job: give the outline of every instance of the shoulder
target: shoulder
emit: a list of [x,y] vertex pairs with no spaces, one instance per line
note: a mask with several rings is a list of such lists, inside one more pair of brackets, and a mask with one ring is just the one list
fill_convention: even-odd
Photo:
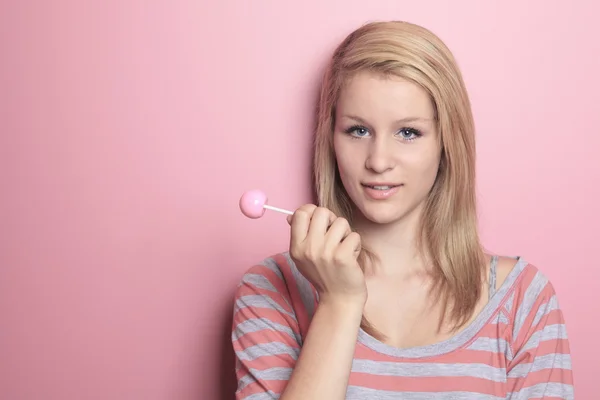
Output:
[[297,311],[301,308],[313,309],[315,291],[313,287],[299,271],[290,256],[288,251],[284,251],[271,255],[252,265],[245,270],[238,284],[235,295],[236,299],[253,292],[254,295],[279,299]]
[[541,337],[561,339],[566,338],[566,329],[562,311],[559,305],[558,296],[554,285],[547,275],[542,269],[520,257],[516,259],[508,257],[498,259],[498,275],[505,274],[504,280],[499,290],[503,294],[502,309],[510,321],[511,341],[516,350],[525,345],[530,338]]
[[290,268],[286,264],[284,256],[285,253],[278,253],[266,257],[251,265],[243,272],[241,279],[238,285],[238,287],[248,283],[251,284],[258,280],[263,281],[267,280],[271,282],[278,281],[284,281],[283,271],[287,268]]
[[512,257],[504,256],[498,256],[497,269],[497,281],[496,285],[497,285],[496,289],[500,288],[504,283],[509,275],[518,265],[519,260]]
[[556,296],[556,293],[553,284],[545,273],[537,266],[529,262],[524,257],[518,257],[498,256],[498,260],[496,270],[496,290],[504,289],[509,294],[519,295],[518,303],[532,301],[540,297]]
[[276,294],[286,296],[289,292],[287,279],[286,278],[289,274],[290,266],[287,260],[286,253],[283,252],[270,255],[249,266],[243,273],[238,283],[236,290],[236,298],[242,296],[250,291],[257,294],[272,295]]
[[244,319],[259,319],[272,322],[276,321],[281,325],[290,326],[301,335],[305,334],[312,316],[316,307],[316,292],[312,286],[298,270],[287,251],[274,254],[249,267],[243,274],[236,289],[234,296],[234,321]]
[[547,301],[552,298],[556,298],[556,292],[553,284],[544,271],[536,265],[520,257],[516,260],[505,256],[498,261],[498,276],[503,278],[503,282],[511,285],[515,306],[520,306],[531,307],[536,303],[543,301]]
[[525,326],[544,322],[542,317],[551,316],[549,323],[555,319],[562,322],[562,316],[555,287],[545,272],[540,268],[522,257],[498,257],[496,286],[502,312],[508,317],[513,328],[513,335],[517,336],[522,333]]
[[300,273],[290,256],[288,251],[273,254],[264,258],[258,262],[252,265],[245,270],[238,284],[238,288],[249,285],[266,288],[279,293],[288,292],[290,287],[305,279]]

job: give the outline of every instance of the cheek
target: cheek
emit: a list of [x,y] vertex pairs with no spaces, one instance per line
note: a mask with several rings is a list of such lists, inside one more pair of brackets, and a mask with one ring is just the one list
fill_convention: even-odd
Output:
[[356,167],[355,164],[351,162],[351,157],[349,157],[347,152],[337,152],[336,157],[337,165],[340,175],[342,178],[353,175],[354,171],[352,170]]
[[410,170],[413,183],[417,183],[421,186],[431,186],[436,177],[439,166],[440,159],[438,153],[434,151],[430,151],[419,154],[415,154],[409,159],[406,160],[405,164]]
[[355,155],[353,153],[351,146],[346,146],[343,140],[337,141],[334,136],[334,151],[338,169],[342,177],[352,175],[354,170],[357,166]]

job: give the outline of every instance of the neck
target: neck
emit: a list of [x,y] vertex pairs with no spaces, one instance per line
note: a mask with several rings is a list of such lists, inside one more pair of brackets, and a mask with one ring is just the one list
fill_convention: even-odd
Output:
[[356,231],[360,233],[363,245],[377,256],[378,260],[376,264],[366,266],[365,273],[370,276],[405,276],[423,273],[426,268],[416,244],[421,213],[420,206],[400,220],[387,224],[379,224],[371,222],[358,213],[354,223]]

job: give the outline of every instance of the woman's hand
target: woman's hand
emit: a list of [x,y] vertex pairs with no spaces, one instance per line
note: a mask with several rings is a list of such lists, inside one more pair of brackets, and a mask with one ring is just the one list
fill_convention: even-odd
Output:
[[319,303],[329,303],[344,304],[361,301],[363,306],[367,298],[367,292],[364,274],[357,261],[361,248],[361,239],[358,233],[352,231],[346,218],[338,217],[329,209],[311,204],[300,206],[287,220],[291,227],[290,255],[300,271],[313,285],[319,294]]

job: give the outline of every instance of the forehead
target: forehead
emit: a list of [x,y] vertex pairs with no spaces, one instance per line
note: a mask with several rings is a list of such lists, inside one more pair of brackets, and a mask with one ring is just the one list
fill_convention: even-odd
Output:
[[387,76],[367,71],[362,71],[347,78],[340,91],[336,107],[339,114],[360,114],[365,117],[384,118],[388,117],[396,119],[411,118],[422,118],[429,119],[434,117],[434,108],[430,96],[420,85],[394,75]]

